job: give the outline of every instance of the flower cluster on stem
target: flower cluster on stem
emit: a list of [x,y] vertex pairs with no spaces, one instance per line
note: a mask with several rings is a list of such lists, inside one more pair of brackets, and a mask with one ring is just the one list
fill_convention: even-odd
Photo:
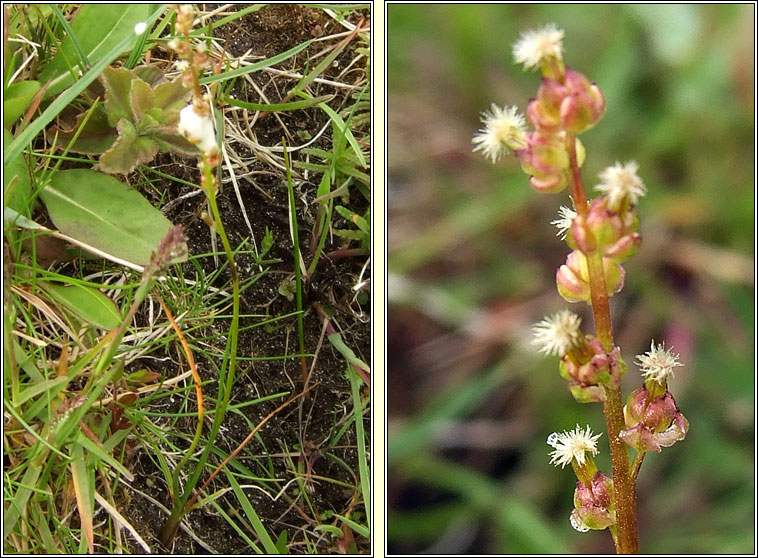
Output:
[[[209,62],[204,43],[193,44],[189,36],[194,23],[194,7],[190,4],[176,5],[175,37],[168,42],[168,47],[180,57],[176,67],[182,71],[182,83],[193,91],[193,101],[180,111],[179,132],[198,147],[202,154],[201,170],[205,167],[215,168],[220,163],[220,159],[209,95],[203,93],[199,80],[201,74]],[[203,187],[216,187],[214,176],[208,179],[212,184],[205,184],[207,172],[202,172]]]
[[[592,458],[597,452],[596,439],[589,428],[551,434],[547,443],[553,447],[551,462],[562,466],[571,463],[577,477],[571,523],[578,531],[609,528],[618,553],[634,553],[638,550],[635,484],[644,453],[668,446],[684,438],[690,427],[667,388],[667,380],[679,364],[676,356],[661,345],[638,357],[644,378],[643,386],[630,395],[624,407],[619,384],[628,367],[613,339],[609,299],[623,288],[626,274],[622,264],[635,254],[641,242],[636,206],[646,191],[636,161],[618,162],[602,171],[595,189],[599,194],[589,201],[580,170],[587,153],[577,136],[595,126],[605,112],[605,98],[600,88],[581,73],[565,65],[563,57],[564,32],[552,23],[540,29],[524,32],[513,46],[514,60],[526,69],[540,70],[542,77],[535,97],[529,101],[524,118],[515,106],[501,108],[495,104],[482,116],[483,128],[473,137],[474,151],[480,151],[495,163],[510,151],[518,158],[532,188],[541,193],[558,193],[568,188],[573,208],[561,207],[558,219],[552,222],[571,251],[556,272],[557,292],[569,303],[584,302],[591,307],[596,333],[582,334],[580,317],[566,309],[546,318],[533,327],[534,343],[542,353],[559,357],[559,372],[577,403],[603,403],[612,462],[612,479],[598,470]],[[630,461],[629,448],[636,450],[634,461]],[[526,130],[526,120],[534,130]]]

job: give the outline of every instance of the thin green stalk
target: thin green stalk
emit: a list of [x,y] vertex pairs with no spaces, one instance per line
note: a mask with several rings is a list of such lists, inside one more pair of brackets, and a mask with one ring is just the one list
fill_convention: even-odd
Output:
[[329,230],[329,224],[331,220],[333,205],[333,200],[330,199],[326,204],[321,206],[321,210],[319,213],[319,240],[314,254],[314,258],[307,270],[308,276],[311,276],[314,272],[322,254],[325,243]]
[[164,545],[168,547],[175,534],[183,515],[188,511],[186,504],[197,484],[212,450],[226,412],[231,395],[236,367],[239,324],[240,292],[238,275],[232,249],[222,223],[216,200],[211,166],[207,165],[203,154],[203,168],[205,175],[204,188],[214,221],[215,232],[220,236],[229,265],[233,290],[233,310],[225,359],[228,358],[228,367],[224,373],[226,361],[222,365],[219,375],[219,402],[207,443],[195,467],[187,481],[183,493],[175,502],[170,517],[159,533],[159,538]]
[[[304,332],[302,305],[302,294],[301,257],[298,232],[297,216],[293,186],[292,182],[290,161],[287,149],[286,140],[282,137],[283,148],[285,161],[291,217],[291,225],[294,248],[294,262],[296,285],[296,300],[299,348],[301,355],[305,353]],[[301,356],[301,370],[304,387],[307,380],[308,373],[305,361],[305,357]]]

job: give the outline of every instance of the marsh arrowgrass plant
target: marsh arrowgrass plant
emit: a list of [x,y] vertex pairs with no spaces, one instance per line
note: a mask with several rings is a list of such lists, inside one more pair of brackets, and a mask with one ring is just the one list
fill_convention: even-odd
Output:
[[[206,196],[212,214],[204,219],[221,240],[229,266],[233,291],[232,319],[229,330],[228,345],[219,379],[219,401],[209,437],[209,442],[205,447],[180,496],[179,493],[179,472],[181,467],[177,467],[172,477],[174,504],[171,515],[161,530],[160,539],[164,545],[169,546],[184,515],[188,510],[186,505],[201,476],[205,464],[213,448],[213,442],[218,435],[231,396],[236,366],[239,329],[240,289],[238,276],[232,248],[224,229],[216,200],[218,185],[215,170],[221,161],[212,114],[209,94],[204,94],[199,82],[200,75],[208,64],[208,57],[202,44],[194,44],[190,38],[190,32],[194,24],[195,12],[191,4],[178,5],[175,26],[175,38],[170,41],[169,47],[176,51],[181,60],[179,66],[183,72],[182,81],[193,93],[192,102],[180,111],[179,132],[200,149],[200,187]],[[181,463],[183,467],[192,454],[199,441],[203,423],[199,422],[195,437]]]
[[[579,532],[609,529],[618,553],[637,553],[638,541],[635,488],[638,474],[646,452],[658,452],[684,438],[690,426],[669,391],[667,381],[679,364],[678,355],[653,341],[649,352],[636,357],[644,378],[642,387],[631,393],[623,406],[620,383],[628,368],[614,340],[609,298],[623,288],[625,271],[621,264],[634,254],[641,242],[636,205],[646,191],[635,162],[617,163],[600,172],[596,198],[588,199],[580,169],[587,153],[577,136],[593,127],[604,114],[605,100],[601,89],[582,74],[566,66],[563,59],[563,31],[552,23],[540,29],[523,33],[513,46],[514,60],[526,69],[539,70],[543,76],[535,98],[529,101],[525,118],[515,106],[501,108],[495,104],[482,117],[483,127],[473,138],[474,146],[494,163],[510,151],[518,158],[532,188],[542,193],[558,193],[568,189],[573,208],[562,207],[554,224],[571,251],[556,273],[557,292],[569,303],[586,302],[593,311],[595,334],[582,333],[580,317],[566,309],[544,319],[533,328],[534,342],[541,352],[559,357],[559,372],[577,403],[603,403],[612,463],[612,477],[599,471],[593,460],[601,434],[593,434],[590,426],[548,436],[547,443],[555,449],[550,453],[551,463],[563,467],[571,463],[577,478],[570,523]],[[526,130],[527,119],[534,131]],[[630,460],[630,447],[636,453]]]

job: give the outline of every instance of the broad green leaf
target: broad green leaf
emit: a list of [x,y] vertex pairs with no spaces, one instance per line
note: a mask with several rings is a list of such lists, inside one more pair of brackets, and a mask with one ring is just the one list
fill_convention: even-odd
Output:
[[65,234],[138,266],[149,263],[151,254],[172,225],[164,216],[136,191],[110,176],[87,169],[73,169],[54,173],[49,184],[40,193],[55,225]]
[[[71,24],[71,28],[88,59],[93,63],[102,57],[110,50],[130,36],[134,36],[134,26],[139,22],[146,20],[150,12],[150,4],[133,3],[131,4],[82,4]],[[70,37],[65,37],[54,59],[41,71],[38,79],[42,82],[54,78],[44,97],[48,98],[69,86],[74,81],[68,67],[76,67],[76,57],[73,50],[73,42]]]
[[129,174],[138,164],[148,162],[153,159],[159,149],[158,144],[145,136],[140,136],[133,124],[125,119],[118,122],[119,137],[112,147],[100,157],[100,167],[104,172]]
[[[31,182],[27,165],[26,159],[23,154],[19,154],[5,166],[3,177],[4,206],[9,207],[21,214],[30,214],[29,207],[31,201]],[[3,144],[4,148],[13,140],[13,136],[5,127],[3,130]]]
[[[136,76],[144,81],[153,88],[164,78],[164,75],[157,64],[141,65],[133,69]],[[185,88],[184,88],[188,92],[192,92]]]
[[8,86],[4,93],[3,108],[3,122],[4,126],[10,126],[24,113],[31,103],[40,88],[40,83],[37,81],[21,81]]
[[77,284],[66,286],[39,280],[38,284],[55,300],[67,308],[83,320],[106,330],[110,330],[119,326],[121,322],[121,314],[113,301],[101,292],[94,288]]
[[279,536],[276,541],[276,547],[281,554],[288,554],[287,543],[288,537],[288,533],[286,530],[282,530]]

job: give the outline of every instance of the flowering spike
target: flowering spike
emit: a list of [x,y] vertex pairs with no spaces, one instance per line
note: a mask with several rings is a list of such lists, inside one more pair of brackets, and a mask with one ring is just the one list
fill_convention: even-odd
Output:
[[525,133],[525,124],[524,117],[518,111],[516,106],[499,108],[494,102],[490,111],[483,112],[481,120],[484,126],[474,137],[472,141],[477,144],[473,151],[481,150],[494,163],[509,150],[523,149],[527,145]]
[[585,464],[586,453],[590,453],[593,456],[598,453],[596,443],[602,434],[593,435],[589,426],[583,431],[577,423],[575,430],[561,433],[552,433],[547,439],[547,443],[555,449],[550,453],[551,459],[550,463],[562,468],[569,464],[574,460],[581,466]]

